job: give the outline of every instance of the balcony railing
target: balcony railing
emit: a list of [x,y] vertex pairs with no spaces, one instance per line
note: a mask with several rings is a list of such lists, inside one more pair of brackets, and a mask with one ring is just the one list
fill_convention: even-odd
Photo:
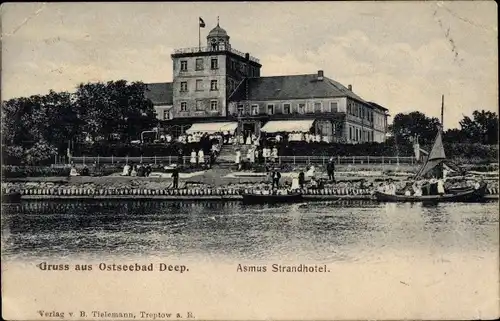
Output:
[[[202,53],[209,52],[230,52],[239,56],[243,58],[245,58],[245,53],[242,52],[232,48],[220,48],[220,47],[216,49],[213,48],[208,46],[209,47],[196,47],[186,48],[176,49],[174,50],[174,54],[184,54],[195,53],[204,52]],[[260,60],[252,56],[249,56],[249,60],[260,64]]]

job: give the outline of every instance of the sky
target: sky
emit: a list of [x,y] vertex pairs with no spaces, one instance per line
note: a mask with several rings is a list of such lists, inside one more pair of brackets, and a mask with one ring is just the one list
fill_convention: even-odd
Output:
[[155,3],[4,3],[1,7],[2,58],[1,85],[2,100],[56,91],[73,91],[79,83],[125,79],[129,81],[168,82],[172,80],[172,62],[170,56],[174,49],[198,46],[198,17],[202,17],[207,26],[201,30],[202,45],[206,43],[206,35],[216,24],[219,15],[220,26],[228,32],[232,47],[261,59],[261,76],[312,74],[323,69],[326,77],[336,80],[345,85],[352,84],[354,91],[363,98],[387,107],[392,115],[402,112],[420,111],[429,116],[440,118],[441,94],[445,96],[444,129],[457,127],[464,115],[470,116],[475,109],[498,111],[497,7],[494,1],[386,2],[251,2]]

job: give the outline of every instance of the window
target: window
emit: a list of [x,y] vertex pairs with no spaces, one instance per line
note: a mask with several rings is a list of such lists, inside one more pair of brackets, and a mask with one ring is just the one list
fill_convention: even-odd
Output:
[[352,132],[352,128],[353,127],[349,126],[349,140],[352,140],[353,137]]
[[211,111],[217,111],[218,109],[218,101],[216,100],[212,100],[210,104],[210,107]]
[[290,107],[291,109],[290,104],[286,103],[288,104],[283,104],[283,114],[290,114],[291,110],[290,111]]
[[243,115],[244,107],[244,105],[242,104],[238,104],[237,109],[238,116],[239,114],[240,116]]
[[216,58],[212,58],[211,61],[211,69],[218,69],[218,59]]
[[336,102],[330,102],[330,108],[332,113],[334,113],[338,112],[338,103]]
[[268,104],[267,107],[268,114],[270,115],[274,114],[274,105],[272,104]]
[[322,103],[318,102],[315,102],[314,105],[314,112],[316,113],[320,113],[322,110]]
[[203,58],[197,58],[196,61],[196,70],[203,70],[204,68],[204,63]]
[[259,106],[257,105],[252,105],[251,108],[252,111],[252,115],[258,115],[259,111]]
[[303,103],[300,103],[299,105],[298,103],[298,112],[302,114],[306,113],[305,112],[305,108],[307,106]]
[[196,91],[202,91],[203,89],[203,80],[199,79],[197,79],[196,82]]
[[187,62],[188,61],[185,60],[181,61],[181,66],[180,70],[183,71],[187,71]]
[[204,105],[202,100],[197,100],[196,103],[196,111],[203,111],[204,109]]
[[187,103],[185,102],[181,102],[180,105],[180,111],[183,112],[187,111]]
[[182,92],[186,92],[187,90],[187,82],[181,82],[180,85],[180,91]]
[[213,91],[218,90],[217,85],[217,80],[211,80],[210,85],[210,90]]

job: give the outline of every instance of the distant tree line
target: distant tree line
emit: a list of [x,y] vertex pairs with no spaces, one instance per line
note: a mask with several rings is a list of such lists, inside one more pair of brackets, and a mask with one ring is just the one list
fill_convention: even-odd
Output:
[[[464,143],[473,144],[498,145],[498,115],[494,112],[482,110],[477,110],[472,113],[472,118],[465,116],[459,123],[461,129],[449,129],[443,133],[443,141],[446,143]],[[393,136],[393,140],[399,144],[411,143],[417,134],[420,145],[428,145],[432,144],[436,136],[438,127],[440,123],[438,119],[434,117],[428,117],[420,112],[416,111],[409,113],[399,113],[394,117],[392,125],[389,126],[389,130]]]
[[117,140],[121,142],[129,142],[140,137],[142,131],[151,129],[157,123],[155,111],[152,102],[145,97],[146,85],[140,82],[129,83],[124,80],[106,82],[80,84],[74,93],[50,91],[47,95],[36,95],[26,98],[15,98],[2,102],[2,142],[3,160],[10,158],[22,159],[25,164],[33,164],[53,159],[57,155],[65,155],[69,143],[81,142],[88,138],[95,141]]

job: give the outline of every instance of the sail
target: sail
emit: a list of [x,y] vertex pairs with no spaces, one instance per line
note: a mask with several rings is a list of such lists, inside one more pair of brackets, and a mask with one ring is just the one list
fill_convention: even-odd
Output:
[[414,178],[419,178],[423,176],[446,160],[446,157],[443,145],[442,138],[442,132],[440,128],[437,134],[431,152],[430,152],[426,161],[420,169]]

